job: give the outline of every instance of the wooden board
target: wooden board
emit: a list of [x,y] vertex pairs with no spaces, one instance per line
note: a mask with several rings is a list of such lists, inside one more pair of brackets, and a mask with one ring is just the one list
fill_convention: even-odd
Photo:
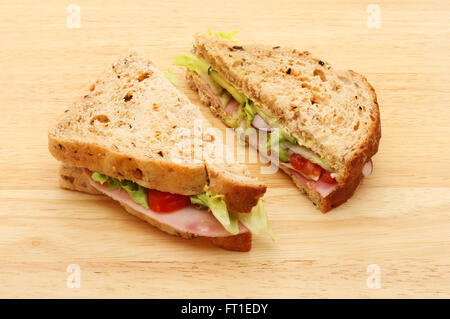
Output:
[[[2,176],[0,183],[0,297],[348,297],[450,297],[450,126],[449,25],[450,3],[442,1],[377,1],[381,12],[381,28],[368,28],[368,2],[302,1],[153,1],[75,1],[81,8],[81,28],[67,28],[67,1],[50,0],[40,3],[21,0],[0,3],[0,31],[2,42],[0,61],[0,141]],[[251,253],[238,253],[221,250],[199,240],[188,241],[169,236],[128,215],[109,199],[58,189],[56,175],[57,163],[47,150],[47,129],[49,124],[79,96],[86,92],[99,73],[130,46],[143,48],[163,70],[169,68],[174,54],[189,52],[193,33],[208,30],[240,30],[239,40],[291,46],[309,50],[338,68],[349,68],[366,75],[377,91],[382,117],[382,138],[379,152],[374,158],[375,173],[364,181],[352,200],[324,216],[305,198],[281,172],[274,175],[261,175],[257,164],[251,166],[252,172],[269,185],[266,204],[278,240],[274,244],[265,236],[256,237]],[[69,264],[78,264],[81,271],[81,288],[67,288]],[[183,71],[171,66],[180,81],[180,89],[199,105],[199,100],[185,85]],[[381,288],[366,284],[378,269]],[[202,106],[204,112],[217,127],[225,127]]]

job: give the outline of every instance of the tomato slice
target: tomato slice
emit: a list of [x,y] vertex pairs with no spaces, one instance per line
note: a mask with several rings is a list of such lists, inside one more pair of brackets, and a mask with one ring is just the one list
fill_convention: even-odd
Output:
[[289,161],[294,168],[302,173],[307,176],[310,176],[319,177],[324,170],[319,165],[315,164],[298,154],[293,154],[289,159]]
[[335,181],[333,177],[332,178],[330,172],[324,170],[322,173],[320,180],[326,183],[331,184],[335,183]]
[[161,213],[167,213],[175,211],[181,209],[190,205],[190,201],[189,196],[177,194],[173,194],[168,192],[163,192],[156,190],[152,189],[148,189],[148,202],[150,209],[156,212]]

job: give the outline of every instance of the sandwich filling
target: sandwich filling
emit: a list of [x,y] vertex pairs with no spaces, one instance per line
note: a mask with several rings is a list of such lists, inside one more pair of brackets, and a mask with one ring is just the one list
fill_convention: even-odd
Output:
[[203,193],[191,196],[171,193],[146,188],[130,180],[121,180],[96,172],[92,172],[85,170],[90,178],[90,182],[93,187],[112,198],[160,222],[170,225],[180,231],[191,233],[197,236],[216,237],[224,237],[249,231],[254,234],[266,232],[273,238],[272,233],[262,199],[253,208],[250,213],[231,212],[227,208],[223,195],[214,195],[207,187]]
[[[204,60],[183,55],[177,55],[174,61],[175,65],[186,67],[195,76],[199,77],[205,90],[220,105],[225,124],[237,130],[244,130],[250,145],[261,150],[266,150],[271,157],[278,157],[278,163],[296,177],[304,186],[314,188],[324,198],[339,187],[334,173],[326,157],[317,154],[304,145],[300,145],[297,139],[293,136],[276,120],[264,113],[258,105],[244,94],[240,92],[206,62]],[[263,132],[268,137],[261,140],[260,135],[256,137],[256,131]]]

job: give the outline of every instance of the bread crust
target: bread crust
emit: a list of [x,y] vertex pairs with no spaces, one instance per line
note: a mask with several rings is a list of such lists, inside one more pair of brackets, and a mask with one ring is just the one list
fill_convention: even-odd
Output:
[[247,252],[251,250],[252,244],[252,232],[245,232],[247,233],[242,233],[234,236],[222,237],[209,238],[210,241],[215,245],[224,249],[229,250],[243,252]]
[[358,78],[364,82],[367,86],[371,92],[372,100],[375,106],[375,114],[372,113],[373,119],[369,133],[366,137],[365,141],[362,145],[359,151],[355,152],[351,160],[347,161],[347,175],[345,180],[345,184],[351,183],[355,178],[351,176],[358,176],[362,174],[362,169],[365,163],[374,155],[378,152],[379,144],[381,137],[381,124],[379,106],[377,100],[376,92],[372,86],[364,76],[353,71],[349,70],[353,76]]
[[[88,177],[84,174],[84,169],[65,165],[61,165],[59,169],[60,185],[63,188],[94,194],[103,194],[90,185]],[[241,234],[222,237],[200,237],[211,242],[217,246],[229,250],[246,252],[251,250],[252,238],[251,232],[241,233]],[[128,213],[145,221],[155,227],[169,234],[187,239],[197,238],[196,234],[185,232],[181,232],[168,225],[162,223],[140,212],[125,204],[120,203]],[[84,183],[88,183],[89,187],[85,187]]]
[[[371,143],[367,149],[363,150],[364,154],[359,154],[352,162],[351,173],[353,174],[341,185],[339,185],[337,189],[324,198],[317,191],[310,187],[305,187],[286,167],[280,167],[280,169],[290,176],[295,184],[303,193],[307,195],[314,204],[320,209],[322,213],[326,213],[333,208],[338,206],[348,200],[353,194],[363,177],[362,172],[362,168],[365,162],[360,160],[369,154],[371,156],[376,153],[378,145],[379,136],[368,137],[369,141],[376,141],[376,143]],[[213,114],[224,121],[225,114],[214,98],[203,87],[201,80],[191,72],[187,71],[186,76],[190,88],[198,93],[201,101],[210,108]]]
[[[183,166],[178,165],[171,161],[160,161],[153,159],[146,159],[130,157],[124,154],[118,153],[94,143],[81,143],[77,141],[59,139],[49,132],[48,139],[48,145],[50,153],[58,160],[72,166],[86,168],[92,171],[97,171],[112,177],[119,179],[129,179],[145,187],[153,189],[186,195],[193,195],[201,193],[207,184],[207,175],[204,164]],[[145,180],[137,178],[144,175]]]

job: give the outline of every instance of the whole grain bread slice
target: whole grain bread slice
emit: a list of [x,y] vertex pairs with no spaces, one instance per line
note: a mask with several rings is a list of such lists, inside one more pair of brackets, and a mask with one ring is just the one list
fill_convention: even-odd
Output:
[[[302,184],[289,169],[283,166],[280,167],[284,172],[290,176],[297,187],[324,213],[335,207],[336,207],[343,203],[352,196],[357,187],[360,183],[363,177],[362,172],[362,167],[366,160],[364,156],[369,156],[374,150],[365,155],[361,154],[354,159],[350,164],[350,175],[342,182],[336,190],[324,198],[312,187]],[[209,106],[213,114],[225,121],[226,113],[224,109],[205,87],[205,85],[200,77],[193,72],[187,71],[186,76],[189,85],[194,91],[198,92],[200,99],[205,105]]]
[[[59,166],[59,182],[61,187],[63,188],[97,195],[102,193],[92,187],[86,174],[84,169],[70,166],[63,164]],[[202,237],[210,241],[215,245],[228,250],[241,251],[247,251],[251,250],[252,239],[252,235],[249,231],[235,236],[219,237]],[[121,204],[127,212],[147,222],[153,226],[169,234],[181,237],[186,239],[190,239],[196,237],[189,233],[183,233],[166,224],[161,223],[125,204]]]
[[316,153],[327,158],[341,187],[353,182],[361,173],[363,165],[377,152],[381,134],[380,113],[374,89],[363,76],[352,71],[336,71],[326,62],[313,56],[308,52],[295,49],[252,44],[246,45],[237,45],[229,40],[203,35],[196,35],[193,49],[193,53],[207,62],[230,83],[259,105],[264,113],[280,122],[287,132],[296,138],[300,144],[306,146]]
[[216,162],[215,158],[206,156],[206,149],[214,149],[216,145],[213,137],[209,134],[196,135],[195,131],[199,126],[206,130],[211,127],[198,108],[194,105],[166,79],[164,75],[142,51],[134,49],[115,62],[103,73],[91,88],[91,92],[85,95],[66,110],[56,124],[50,128],[48,136],[50,153],[58,160],[71,166],[97,171],[115,178],[131,180],[145,187],[178,194],[191,195],[202,193],[208,184],[212,193],[224,192],[227,205],[237,212],[249,212],[266,190],[266,186],[250,176],[244,166],[235,164],[232,171]]

